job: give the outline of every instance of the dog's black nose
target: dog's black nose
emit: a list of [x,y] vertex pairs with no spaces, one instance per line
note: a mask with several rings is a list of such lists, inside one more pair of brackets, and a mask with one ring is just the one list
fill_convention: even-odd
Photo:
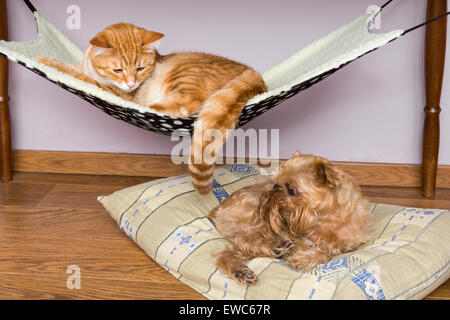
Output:
[[296,194],[294,189],[291,188],[289,184],[286,184],[286,190],[287,190],[289,195],[292,196],[294,196]]
[[291,196],[295,196],[296,195],[295,190],[291,188],[287,188],[288,194]]
[[276,184],[273,186],[273,189],[277,190],[276,189],[282,188],[280,185]]

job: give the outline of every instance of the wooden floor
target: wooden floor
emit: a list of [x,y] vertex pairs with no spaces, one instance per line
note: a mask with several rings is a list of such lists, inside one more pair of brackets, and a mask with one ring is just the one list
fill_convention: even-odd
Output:
[[[203,299],[202,296],[171,276],[156,264],[118,229],[116,223],[96,200],[97,196],[109,194],[123,188],[148,181],[150,178],[49,174],[16,173],[13,182],[8,184],[0,184],[0,299]],[[421,200],[420,190],[415,188],[373,187],[363,187],[364,192],[372,201],[410,206],[450,209],[450,189],[439,189],[435,200]],[[79,266],[81,271],[81,290],[67,290],[66,281],[69,276],[66,272],[70,265]],[[450,280],[427,297],[429,299],[450,299]]]

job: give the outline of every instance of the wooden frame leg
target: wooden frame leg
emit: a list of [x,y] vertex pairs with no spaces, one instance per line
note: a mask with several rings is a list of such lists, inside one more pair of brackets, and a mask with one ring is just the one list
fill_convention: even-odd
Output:
[[[0,56],[0,179],[4,182],[9,182],[12,178],[12,167],[11,162],[12,150],[11,152],[10,118],[8,102],[8,62],[6,58]],[[7,21],[6,0],[0,0],[0,40],[6,40],[8,36]]]
[[10,127],[10,121],[8,103],[8,99],[6,96],[6,101],[0,102],[0,126],[1,124],[0,133],[0,149],[0,166],[0,177],[2,182],[10,182],[12,179],[12,152],[11,148]]
[[[443,80],[445,61],[446,48],[447,26],[447,18],[443,18],[428,25],[426,29],[425,52],[425,62],[426,68],[425,72],[426,86],[426,96],[425,119],[423,142],[423,181],[422,188],[423,196],[427,198],[433,198],[435,194],[436,180],[439,151],[440,127],[439,117],[441,110],[440,103]],[[447,11],[447,0],[428,0],[427,11],[427,20],[439,16]]]

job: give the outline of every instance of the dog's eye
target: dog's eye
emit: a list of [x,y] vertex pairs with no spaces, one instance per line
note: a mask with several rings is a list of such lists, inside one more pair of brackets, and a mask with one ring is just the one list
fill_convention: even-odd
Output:
[[295,190],[289,187],[291,186],[288,184],[285,185],[285,186],[287,190],[289,195],[291,196],[295,196],[296,194]]

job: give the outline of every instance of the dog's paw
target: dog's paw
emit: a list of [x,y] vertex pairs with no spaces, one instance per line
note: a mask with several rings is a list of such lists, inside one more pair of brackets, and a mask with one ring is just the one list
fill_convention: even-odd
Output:
[[258,279],[254,272],[248,268],[241,268],[243,269],[236,270],[234,274],[234,278],[239,282],[242,284],[247,285],[254,285],[257,281]]
[[288,241],[276,247],[273,251],[275,258],[280,259],[281,259],[291,254],[294,248],[294,242],[292,242]]

